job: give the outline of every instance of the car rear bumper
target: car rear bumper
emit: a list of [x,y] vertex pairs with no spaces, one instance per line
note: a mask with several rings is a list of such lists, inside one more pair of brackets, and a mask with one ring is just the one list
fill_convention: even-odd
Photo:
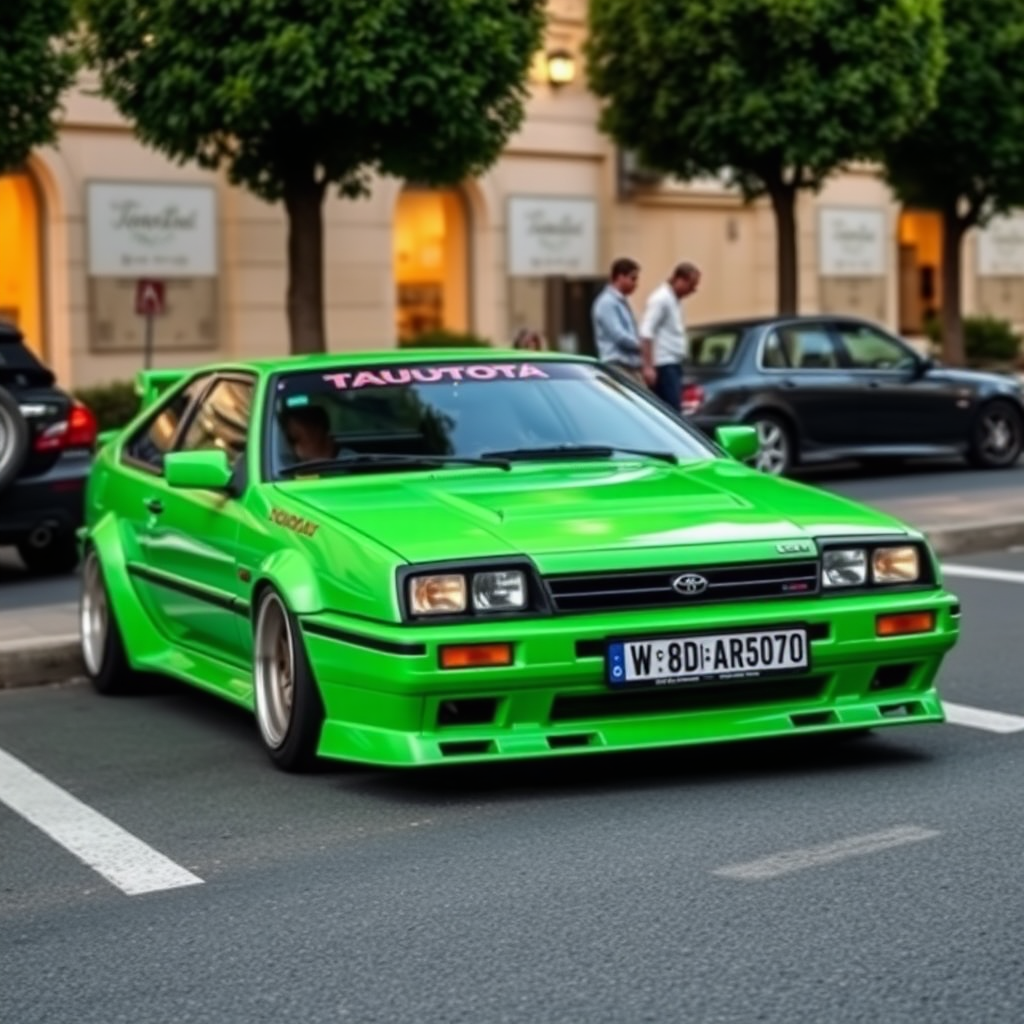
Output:
[[[959,608],[952,594],[935,590],[896,595],[819,599],[779,604],[718,605],[671,612],[575,617],[415,630],[392,626],[368,634],[368,625],[327,615],[302,618],[303,636],[327,714],[318,752],[323,756],[390,766],[414,766],[628,750],[942,721],[945,716],[933,682],[945,655],[959,637]],[[811,661],[808,671],[794,676],[618,690],[605,681],[604,653],[606,637],[661,635],[789,625],[799,622],[809,626]],[[438,649],[446,643],[513,643],[514,664],[500,668],[441,670]],[[936,627],[929,633],[881,638],[876,635],[876,615],[933,610]]]
[[737,421],[734,417],[723,415],[713,415],[697,413],[685,417],[686,421],[696,427],[708,436],[713,437],[717,427],[737,425]]
[[86,455],[74,455],[70,453],[61,457],[49,471],[37,477],[19,479],[0,495],[0,544],[18,543],[37,529],[48,529],[55,533],[73,534],[84,522],[84,495],[91,459]]

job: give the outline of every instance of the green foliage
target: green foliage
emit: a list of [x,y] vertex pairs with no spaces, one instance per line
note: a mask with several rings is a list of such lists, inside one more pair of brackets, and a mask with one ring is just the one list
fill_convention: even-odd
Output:
[[81,0],[89,30],[87,54],[100,73],[103,93],[135,124],[140,139],[179,161],[194,161],[205,167],[226,166],[230,179],[270,201],[284,198],[291,185],[314,180],[352,197],[368,191],[370,170],[430,184],[452,183],[489,167],[523,119],[526,72],[541,41],[544,0],[142,0]]
[[[968,363],[975,365],[998,363],[1015,363],[1019,358],[1022,339],[1009,322],[998,318],[985,316],[967,316],[963,321],[965,352]],[[930,341],[937,347],[941,348],[943,342],[940,320],[933,316],[926,323],[925,328]]]
[[905,132],[933,106],[944,57],[940,0],[591,0],[587,51],[591,88],[607,101],[600,124],[619,144],[636,152],[643,164],[687,179],[727,169],[748,199],[781,186],[817,188],[843,162],[875,156],[884,142]]
[[139,398],[136,392],[134,381],[116,381],[103,385],[79,389],[74,392],[74,396],[91,410],[97,418],[100,431],[124,427],[139,410]]
[[446,348],[477,347],[491,347],[491,341],[471,333],[464,333],[440,329],[422,333],[411,338],[399,340],[399,348]]
[[56,139],[55,115],[58,110],[61,94],[72,84],[78,64],[68,38],[73,25],[72,0],[0,0],[0,39],[3,45],[3,56],[0,62],[0,173],[18,168],[27,158],[34,147],[52,142]]
[[1024,203],[1024,0],[944,0],[944,19],[949,61],[939,83],[939,103],[918,126],[885,148],[887,178],[899,196],[909,204],[951,212],[962,229],[983,222],[993,214]]

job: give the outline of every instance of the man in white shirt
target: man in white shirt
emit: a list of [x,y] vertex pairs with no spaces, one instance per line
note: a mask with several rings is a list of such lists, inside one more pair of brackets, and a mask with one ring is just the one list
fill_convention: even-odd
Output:
[[662,283],[650,294],[641,323],[640,332],[644,379],[654,392],[675,411],[681,411],[681,395],[683,379],[683,361],[687,354],[685,320],[681,304],[682,300],[697,291],[701,276],[699,269],[692,263],[685,262],[677,265],[668,280]]

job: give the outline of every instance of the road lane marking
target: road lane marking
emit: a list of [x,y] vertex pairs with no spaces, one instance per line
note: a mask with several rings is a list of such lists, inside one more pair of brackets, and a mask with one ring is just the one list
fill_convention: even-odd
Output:
[[0,800],[129,896],[200,884],[203,880],[167,858],[0,748]]
[[759,881],[856,857],[868,855],[904,845],[937,837],[940,832],[918,826],[906,825],[882,831],[856,836],[822,845],[797,849],[772,855],[752,861],[730,865],[717,869],[713,873],[718,876],[744,881]]
[[952,563],[942,565],[943,573],[950,576],[986,580],[1024,585],[1024,571],[1005,570],[995,568],[981,567]]
[[942,704],[946,712],[947,721],[952,724],[974,728],[996,733],[1007,734],[1024,731],[1024,717],[1016,715],[970,707],[942,700]]

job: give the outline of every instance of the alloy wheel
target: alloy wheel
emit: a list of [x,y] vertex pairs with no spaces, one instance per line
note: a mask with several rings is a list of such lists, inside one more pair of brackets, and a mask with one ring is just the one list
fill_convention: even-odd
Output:
[[791,460],[790,441],[784,427],[774,420],[759,420],[754,423],[758,435],[759,450],[754,460],[755,468],[771,475],[783,475],[789,467]]
[[291,723],[295,692],[296,662],[290,617],[278,596],[270,591],[261,602],[256,625],[255,652],[255,701],[257,721],[264,740],[271,749],[279,748],[286,738]]
[[1019,418],[1012,412],[1001,407],[997,407],[985,412],[982,417],[980,427],[980,448],[983,456],[989,463],[1002,464],[1019,452],[1021,426]]
[[94,551],[89,553],[83,569],[82,595],[80,605],[80,628],[83,659],[90,675],[97,676],[102,671],[110,622],[108,600],[98,558]]

